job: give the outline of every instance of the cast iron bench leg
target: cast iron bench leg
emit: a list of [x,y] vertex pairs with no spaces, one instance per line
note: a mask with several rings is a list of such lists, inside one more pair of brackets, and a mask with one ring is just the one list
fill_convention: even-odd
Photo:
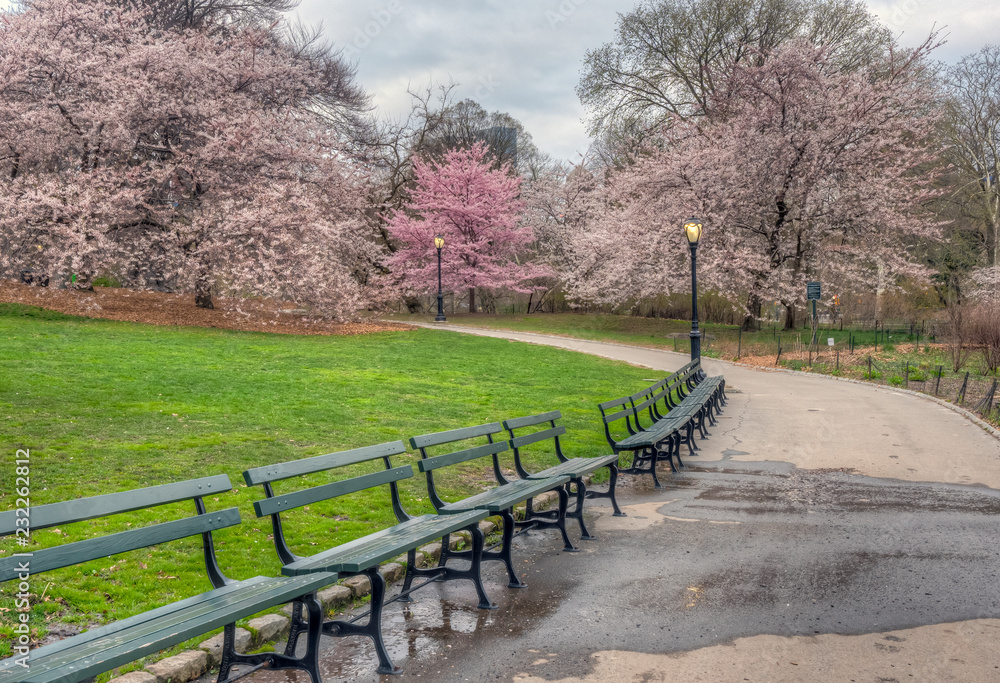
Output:
[[[485,543],[485,535],[477,525],[466,527],[472,538],[472,550],[449,552],[447,559],[444,552],[445,545],[449,545],[449,534],[442,539],[442,553],[437,568],[422,569],[416,568],[415,557],[415,550],[408,551],[407,569],[401,592],[408,591],[415,577],[435,577],[441,581],[457,579],[467,579],[473,581],[479,600],[478,609],[497,609],[497,605],[492,603],[488,597],[481,575],[481,566]],[[470,567],[465,570],[444,566],[443,562],[452,557],[470,560]],[[413,598],[409,595],[399,601],[412,602]]]
[[[576,489],[575,493],[576,497],[576,509],[571,513],[567,513],[567,516],[576,518],[581,530],[581,540],[594,540],[597,538],[590,534],[586,527],[583,513],[585,500],[588,496],[588,493],[593,494],[593,492],[588,492],[582,478],[571,481]],[[569,484],[567,484],[567,490],[569,490]],[[595,497],[591,494],[589,497]]]
[[656,466],[658,459],[658,452],[654,447],[652,450],[652,455],[650,458],[650,467],[649,472],[651,473],[654,483],[654,489],[662,489],[663,487],[658,478],[656,470]]
[[559,497],[559,503],[556,510],[536,511],[533,506],[533,499],[529,498],[525,502],[525,514],[523,520],[515,522],[515,528],[525,528],[524,533],[536,529],[559,529],[564,541],[564,552],[580,552],[571,542],[568,536],[565,525],[568,507],[568,491],[565,486],[559,486],[555,491]]
[[608,466],[609,470],[609,488],[606,495],[610,498],[614,511],[612,516],[620,517],[627,516],[620,508],[616,496],[616,488],[618,476],[618,469],[617,464],[613,463]]
[[363,626],[346,622],[333,620],[322,624],[323,633],[335,637],[362,635],[370,637],[373,641],[379,662],[377,673],[382,674],[398,674],[401,670],[393,665],[383,640],[381,628],[381,619],[385,593],[385,581],[375,566],[360,573],[368,577],[371,585],[370,611],[367,624]]
[[585,497],[589,499],[592,498],[607,498],[611,500],[614,512],[613,516],[621,517],[627,515],[621,511],[616,498],[616,489],[619,472],[618,468],[616,464],[607,465],[609,472],[608,490],[604,492],[585,489]]
[[694,425],[694,421],[693,419],[687,423],[686,428],[686,434],[685,441],[689,449],[689,452],[693,455],[696,451],[700,450],[694,443],[693,437]]
[[501,550],[497,552],[483,552],[483,559],[497,559],[502,561],[506,567],[508,573],[509,579],[508,587],[515,588],[524,588],[528,585],[520,580],[515,571],[512,560],[511,549],[512,539],[515,528],[515,522],[511,509],[502,511],[501,516],[503,523],[503,536]]
[[[671,469],[672,474],[678,471],[674,462],[673,451],[669,438],[666,443],[666,451],[658,451],[661,453],[665,453],[665,457],[669,464]],[[678,456],[678,461],[680,460]]]
[[[304,669],[309,675],[312,683],[322,683],[318,665],[319,641],[323,626],[322,622],[323,616],[322,607],[315,595],[313,594],[293,603],[293,614],[291,627],[284,653],[275,653],[243,654],[235,652],[235,623],[227,624],[224,629],[224,642],[219,674],[217,680],[223,682],[228,680],[233,666],[242,664],[253,665],[266,664],[266,668],[273,671],[288,669]],[[295,657],[295,651],[298,638],[303,632],[307,632],[307,648],[303,657]],[[304,604],[308,610],[308,626],[302,618],[301,609]]]
[[697,428],[700,434],[702,439],[706,439],[709,436],[705,428],[705,423],[706,415],[709,415],[709,410],[704,406],[699,412],[697,420]]

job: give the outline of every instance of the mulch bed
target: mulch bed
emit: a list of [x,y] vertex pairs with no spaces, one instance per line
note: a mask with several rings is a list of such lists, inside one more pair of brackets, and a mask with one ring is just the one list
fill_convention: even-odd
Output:
[[0,303],[14,303],[35,306],[71,315],[165,326],[189,326],[300,335],[354,335],[417,329],[409,325],[372,321],[341,323],[307,316],[295,311],[295,304],[262,299],[215,298],[215,309],[203,309],[195,307],[193,294],[177,294],[99,287],[92,291],[31,286],[9,281],[0,281]]

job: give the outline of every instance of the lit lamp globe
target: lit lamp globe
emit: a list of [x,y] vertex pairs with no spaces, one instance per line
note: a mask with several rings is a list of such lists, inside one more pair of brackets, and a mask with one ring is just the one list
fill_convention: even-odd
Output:
[[439,250],[443,249],[444,243],[444,238],[440,236],[434,236],[434,243],[435,247]]
[[694,217],[690,217],[684,224],[684,231],[689,244],[693,246],[697,246],[701,237],[703,229],[703,225],[701,221]]

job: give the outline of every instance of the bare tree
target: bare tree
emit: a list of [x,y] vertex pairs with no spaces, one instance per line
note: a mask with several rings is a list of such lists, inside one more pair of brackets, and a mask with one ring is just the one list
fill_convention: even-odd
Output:
[[592,134],[621,124],[645,126],[658,124],[672,116],[684,117],[706,111],[717,85],[716,79],[728,66],[750,59],[757,60],[791,38],[806,38],[815,45],[830,48],[845,69],[871,63],[883,54],[892,37],[859,0],[646,0],[630,13],[619,16],[616,40],[586,54],[583,76],[576,91],[589,111]]
[[282,14],[295,9],[299,4],[299,0],[118,0],[116,4],[127,6],[139,6],[151,9],[154,23],[161,28],[171,30],[191,28],[218,27],[229,24],[267,26],[280,18]]
[[945,135],[949,144],[948,153],[959,174],[959,181],[954,196],[970,217],[980,223],[982,230],[981,248],[985,251],[986,263],[990,266],[1000,265],[1000,179],[998,175],[998,160],[1000,156],[1000,45],[995,44],[984,47],[979,53],[967,56],[949,70],[950,97]]

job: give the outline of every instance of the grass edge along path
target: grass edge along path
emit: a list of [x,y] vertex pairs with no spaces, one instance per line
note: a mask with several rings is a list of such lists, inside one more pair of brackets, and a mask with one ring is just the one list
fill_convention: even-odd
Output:
[[[818,334],[820,354],[809,351],[809,329],[786,332],[767,330],[742,334],[742,345],[738,341],[738,327],[703,322],[700,326],[705,336],[702,348],[702,356],[757,369],[784,369],[859,381],[892,388],[913,390],[978,414],[984,421],[1000,427],[1000,391],[990,393],[996,376],[982,373],[979,355],[972,352],[968,363],[959,372],[953,372],[946,351],[941,345],[904,331],[890,332],[821,329]],[[691,321],[599,314],[536,314],[527,315],[460,315],[448,317],[449,324],[474,328],[539,334],[640,347],[687,354]],[[429,323],[427,317],[396,315],[397,321]],[[834,339],[834,347],[827,344],[829,339]]]
[[[245,488],[240,474],[246,468],[560,408],[569,433],[564,446],[571,456],[607,453],[595,403],[610,397],[634,392],[650,371],[569,351],[425,330],[390,332],[351,337],[306,337],[196,328],[169,328],[72,317],[31,308],[7,306],[0,314],[0,493],[3,509],[13,509],[14,456],[17,449],[31,449],[31,503],[36,505],[221,473],[229,475],[235,490],[205,500],[210,510],[238,506],[245,523],[217,534],[217,548],[223,571],[233,578],[278,574],[280,567],[269,538],[269,521],[255,519],[251,503],[263,493]],[[35,639],[57,626],[85,628],[209,589],[197,541],[191,540],[44,574],[32,579],[31,627]],[[313,508],[312,521],[295,527],[302,555],[359,536],[393,520],[386,491],[353,497],[351,507]],[[88,522],[35,532],[30,550],[124,529],[103,522],[99,529]],[[483,468],[470,467],[443,487],[449,496],[472,493],[492,476]],[[422,477],[403,486],[404,503],[412,515],[431,511]],[[0,615],[15,615],[12,585],[0,586]],[[12,620],[0,619],[0,657],[8,656]],[[140,514],[137,524],[170,518],[170,507]],[[1,552],[14,553],[14,538],[0,539]],[[411,453],[393,464],[414,462]]]

